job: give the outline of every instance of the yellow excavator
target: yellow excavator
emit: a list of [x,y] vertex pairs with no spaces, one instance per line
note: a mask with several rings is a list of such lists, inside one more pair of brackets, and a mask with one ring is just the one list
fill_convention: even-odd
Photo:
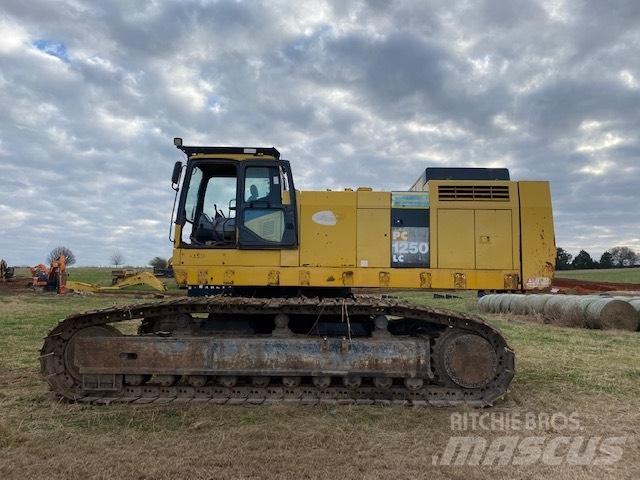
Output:
[[66,281],[66,289],[72,291],[79,293],[99,293],[119,291],[125,288],[132,286],[146,285],[157,291],[163,292],[167,290],[166,285],[152,273],[147,271],[141,271],[139,272],[133,271],[118,278],[109,286],[80,282],[69,280]]
[[[46,337],[40,355],[42,372],[53,392],[68,400],[92,403],[130,402],[135,403],[204,402],[224,404],[253,403],[342,403],[424,405],[490,405],[506,393],[515,372],[515,357],[501,333],[477,316],[415,305],[378,293],[410,289],[425,292],[438,289],[510,292],[547,289],[552,281],[555,250],[549,183],[542,181],[511,181],[507,169],[453,168],[426,168],[408,190],[387,192],[361,188],[338,191],[296,191],[291,166],[275,148],[187,146],[177,137],[173,144],[187,156],[186,163],[176,162],[171,181],[176,194],[173,219],[173,267],[177,284],[187,289],[188,297],[73,315],[61,322]],[[119,321],[139,320],[137,335],[125,335],[117,329]]]

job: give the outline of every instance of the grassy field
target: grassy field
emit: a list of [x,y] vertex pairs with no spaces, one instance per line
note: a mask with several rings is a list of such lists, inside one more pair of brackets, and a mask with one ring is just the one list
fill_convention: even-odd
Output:
[[[437,478],[484,479],[511,478],[640,478],[639,442],[640,424],[640,344],[638,334],[568,329],[533,323],[515,318],[492,316],[486,318],[506,335],[517,356],[518,373],[506,398],[488,411],[499,414],[577,413],[581,431],[572,433],[542,424],[529,432],[507,432],[506,435],[539,436],[547,440],[562,435],[627,437],[622,459],[610,466],[548,465],[536,463],[529,466],[432,466],[432,455],[441,453],[451,435],[480,435],[491,441],[506,432],[454,432],[450,426],[450,414],[470,411],[466,409],[416,409],[393,407],[341,406],[294,407],[184,406],[78,406],[51,400],[38,373],[37,356],[42,338],[56,321],[70,312],[132,302],[131,296],[61,296],[42,294],[0,295],[0,478],[253,478]],[[400,295],[418,303],[475,312],[475,300],[469,293],[457,299],[439,300],[428,294],[407,292]]]
[[640,268],[625,268],[623,269],[604,269],[582,270],[556,271],[556,276],[566,278],[602,282],[627,283],[635,283],[640,284]]

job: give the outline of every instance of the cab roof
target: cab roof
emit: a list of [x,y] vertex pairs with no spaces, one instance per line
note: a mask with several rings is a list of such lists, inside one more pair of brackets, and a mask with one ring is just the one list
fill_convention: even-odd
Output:
[[246,156],[247,159],[268,156],[276,159],[280,159],[280,152],[274,147],[229,147],[207,146],[194,146],[176,145],[178,149],[184,152],[189,157],[196,155],[241,155]]

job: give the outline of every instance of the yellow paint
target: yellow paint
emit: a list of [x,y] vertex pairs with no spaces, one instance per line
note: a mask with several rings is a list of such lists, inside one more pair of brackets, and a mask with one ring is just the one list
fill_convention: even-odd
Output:
[[[207,269],[208,278],[213,279],[209,284],[216,285],[226,284],[231,285],[260,286],[268,285],[277,277],[280,286],[342,287],[346,282],[351,286],[370,287],[432,289],[455,289],[460,279],[465,279],[466,289],[481,289],[500,290],[504,289],[505,275],[518,275],[517,271],[509,270],[421,269],[403,268],[399,269],[391,268],[335,268],[317,267],[313,268],[293,267],[254,267],[244,266],[231,269],[220,267],[211,267]],[[187,273],[186,285],[200,285],[198,271],[195,267],[182,266],[177,269]]]
[[244,250],[227,248],[221,249],[191,248],[182,248],[179,263],[181,265],[191,265],[214,266],[218,265],[227,266],[279,266],[281,257],[280,250]]
[[524,289],[547,288],[553,276],[556,252],[550,190],[548,182],[523,181],[518,183],[521,204],[522,258],[522,281]]
[[356,192],[301,192],[299,197],[301,201],[301,212],[299,220],[300,230],[300,261],[302,266],[343,266],[354,267],[356,263]]
[[[292,249],[270,249],[200,248],[180,246],[180,226],[175,227],[176,248],[172,254],[177,283],[183,285],[288,286],[335,287],[345,286],[383,288],[513,290],[539,288],[552,277],[555,248],[550,195],[548,182],[430,181],[423,189],[429,191],[430,253],[430,268],[391,268],[391,193],[365,189],[342,191],[297,192],[299,247]],[[440,195],[439,187],[467,187],[476,185],[499,187],[494,191],[508,192],[508,198],[493,197],[485,200],[480,193],[474,198],[446,198]],[[237,159],[256,159],[251,155],[239,155]]]
[[81,282],[67,281],[66,286],[68,290],[72,290],[77,292],[94,293],[120,290],[129,286],[140,285],[147,285],[156,290],[161,291],[166,291],[167,289],[165,284],[150,272],[142,271],[126,277],[117,281],[114,285],[106,286]]
[[359,208],[357,212],[357,266],[362,267],[389,267],[391,254],[390,228],[390,213],[388,209],[379,209],[371,208],[361,209]]
[[437,213],[438,222],[437,227],[438,263],[438,267],[443,268],[456,268],[471,269],[475,268],[474,215],[474,210],[450,209],[440,209]]
[[512,214],[511,210],[475,210],[475,268],[482,269],[509,269],[513,268],[512,244]]
[[280,266],[299,266],[299,249],[284,249],[280,251]]
[[357,205],[358,209],[389,209],[391,204],[391,192],[378,192],[367,190],[357,190]]

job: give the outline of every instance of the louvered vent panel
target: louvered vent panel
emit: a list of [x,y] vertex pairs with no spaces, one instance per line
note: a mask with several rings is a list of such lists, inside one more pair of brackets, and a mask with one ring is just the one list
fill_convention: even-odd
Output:
[[439,201],[509,201],[509,187],[504,185],[439,185],[438,189]]

